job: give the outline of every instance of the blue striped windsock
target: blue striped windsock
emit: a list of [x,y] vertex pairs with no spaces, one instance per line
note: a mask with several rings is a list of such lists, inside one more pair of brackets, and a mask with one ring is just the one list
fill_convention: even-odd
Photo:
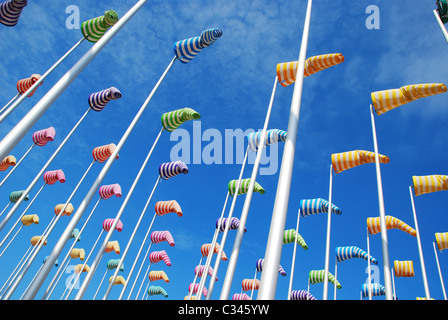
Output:
[[[108,270],[113,270],[117,268],[121,260],[122,259],[111,259],[107,262],[107,266],[106,264]],[[122,271],[124,271],[124,263],[122,263],[119,270]]]
[[168,293],[160,286],[149,286],[148,291],[147,290],[148,295],[152,296],[153,295],[162,295],[166,298],[168,298]]
[[[300,203],[299,207],[301,211],[301,216],[303,217],[314,214],[320,213],[324,213],[328,212],[328,207],[329,203],[328,201],[321,198],[318,198],[314,199],[304,199],[300,201]],[[342,213],[341,209],[340,209],[333,204],[331,206],[331,212],[338,215],[341,215]]]
[[[220,233],[224,232],[225,229],[227,224],[228,218],[218,218],[216,222],[216,226],[214,226],[218,229],[219,226],[219,231]],[[237,230],[240,224],[240,220],[237,218],[232,216],[229,228],[229,230]],[[246,229],[245,227],[244,232],[247,232],[247,228]]]
[[171,178],[181,173],[186,174],[188,173],[188,168],[186,164],[184,162],[180,161],[176,161],[174,162],[162,163],[159,168],[159,173],[162,179],[166,180]]
[[114,87],[110,87],[112,88],[107,89],[94,93],[93,93],[88,97],[88,101],[89,105],[93,110],[98,112],[103,110],[106,105],[112,100],[116,100],[122,97],[122,95],[120,91],[116,88]]
[[316,298],[306,290],[292,290],[291,292],[290,299],[293,300],[316,300]]
[[[16,203],[20,198],[26,190],[21,190],[23,191],[15,191],[10,193],[9,198],[10,202]],[[26,195],[24,199],[24,201],[28,201],[29,199],[29,195]]]
[[[263,265],[264,261],[264,259],[258,259],[256,263],[256,269],[258,272],[262,272]],[[286,272],[285,271],[281,265],[279,265],[279,272],[282,276],[286,276]]]
[[[287,136],[287,132],[279,129],[270,129],[272,130],[267,130],[266,135],[267,133],[266,140],[266,145],[268,145],[280,142],[280,141],[285,142]],[[262,132],[260,130],[259,132],[255,132],[248,134],[248,140],[249,148],[253,151],[257,151],[259,146]]]
[[[359,258],[363,259],[367,261],[368,259],[368,253],[356,246],[347,246],[343,247],[336,247],[336,249],[335,249],[337,261],[340,262],[351,259],[355,258]],[[374,264],[378,264],[378,262],[374,257],[370,256],[370,262]]]
[[201,50],[213,44],[216,40],[222,36],[222,29],[214,28],[203,31],[200,36],[179,41],[174,44],[174,52],[177,58],[183,63],[187,63],[191,61]]
[[366,283],[362,285],[362,289],[361,289],[363,298],[364,297],[368,297],[369,295],[369,289],[370,287],[371,295],[374,296],[381,296],[386,294],[385,287],[382,285],[378,283],[372,283],[369,285]]
[[0,23],[6,26],[11,27],[15,26],[17,24],[23,9],[27,4],[27,0],[11,0],[9,1],[3,2],[0,6]]
[[79,229],[75,228],[72,232],[70,236],[70,239],[76,239],[76,237],[78,242],[81,241],[81,236],[79,235],[80,233]]

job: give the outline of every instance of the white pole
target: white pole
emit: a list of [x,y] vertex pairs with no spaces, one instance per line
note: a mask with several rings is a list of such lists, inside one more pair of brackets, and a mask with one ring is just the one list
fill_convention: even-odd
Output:
[[297,135],[303,85],[306,55],[311,15],[312,0],[308,0],[308,3],[303,33],[298,66],[288,125],[287,133],[278,184],[268,240],[266,248],[264,263],[257,298],[259,300],[273,300],[275,297],[278,275],[278,267],[280,262],[286,218],[287,214],[294,161],[295,150]]
[[368,260],[368,284],[367,289],[368,287],[369,300],[372,300],[371,283],[371,275],[370,258],[370,247],[369,232],[368,228],[366,228],[367,234],[367,242]]
[[0,182],[0,188],[2,187],[5,182],[6,182],[9,177],[17,168],[20,164],[25,158],[28,154],[36,145],[34,142],[33,144],[26,152],[16,164],[9,172],[5,178]]
[[433,246],[436,260],[438,269],[439,276],[443,292],[445,300],[447,300],[447,297],[444,284],[442,275],[439,261],[437,251],[435,242],[433,242]]
[[394,275],[394,268],[391,268],[390,274],[392,275],[393,292],[393,300],[396,300],[396,292],[395,288]]
[[333,176],[333,167],[334,166],[330,165],[330,173],[329,192],[328,209],[327,224],[326,247],[325,263],[324,278],[323,296],[323,300],[327,300],[328,296],[328,279],[329,269],[330,249],[330,245],[331,223],[331,218],[332,214],[331,210],[332,204],[332,184]]
[[299,223],[301,211],[299,207],[297,218],[296,231],[296,235],[295,239],[294,244],[293,254],[290,274],[290,278],[288,292],[287,300],[291,300],[291,296],[293,281],[295,265],[296,253],[299,228]]
[[448,33],[437,11],[438,10],[434,10],[433,12],[436,19],[444,37],[448,44]]
[[388,243],[386,222],[383,192],[379,159],[379,156],[377,138],[375,124],[373,109],[373,105],[370,105],[371,120],[373,137],[374,146],[375,152],[375,162],[377,181],[378,196],[380,216],[380,223],[381,237],[383,260],[383,266],[385,286],[385,292],[386,300],[393,300],[392,293],[391,279],[390,270],[390,265]]
[[409,190],[411,201],[412,207],[415,226],[419,253],[420,260],[422,273],[423,282],[424,286],[425,294],[427,300],[430,300],[430,294],[427,277],[423,254],[423,250],[422,250],[420,234],[418,225],[417,218],[412,190],[412,186],[409,186]]
[[[198,269],[196,273],[195,271],[195,276],[191,286],[189,290],[188,296],[188,300],[191,300],[191,298],[194,287],[195,284],[202,265],[203,256],[201,253],[201,257],[199,262],[198,265],[199,268]],[[204,268],[204,270],[202,274],[203,277],[206,272],[205,269],[205,265]]]
[[14,102],[20,95],[20,93],[17,93],[15,97],[10,100],[0,111],[0,114]]
[[[335,260],[335,284],[337,280],[337,270],[338,262],[336,257]],[[337,287],[338,286],[334,285],[334,300],[338,300],[336,299],[337,291]]]

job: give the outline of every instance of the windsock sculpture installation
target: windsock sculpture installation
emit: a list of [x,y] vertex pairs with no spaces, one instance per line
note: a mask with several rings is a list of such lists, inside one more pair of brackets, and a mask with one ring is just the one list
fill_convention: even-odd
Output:
[[242,282],[242,290],[245,291],[253,290],[257,290],[259,289],[260,281],[257,279],[243,279]]
[[149,255],[149,259],[151,263],[156,263],[163,260],[167,266],[171,266],[171,262],[165,250],[163,250],[159,251],[151,252]]
[[161,178],[165,180],[169,179],[177,175],[182,174],[187,174],[188,172],[188,168],[186,164],[184,162],[180,161],[176,161],[174,162],[162,163],[159,168],[159,173]]
[[[270,129],[272,130],[267,130],[266,135],[266,141],[265,146],[266,146],[280,142],[280,141],[285,142],[287,136],[287,132],[279,129]],[[248,135],[248,142],[250,150],[255,151],[253,152],[258,151],[261,138],[261,136],[262,132],[255,132]]]
[[413,261],[410,260],[406,261],[401,261],[395,260],[394,263],[394,273],[396,277],[412,277],[414,276],[414,272]]
[[[375,163],[375,153],[373,152],[362,150],[356,150],[352,151],[340,153],[336,153],[331,156],[333,167],[336,174],[341,172],[360,165],[370,163]],[[386,156],[382,155],[379,155],[380,163],[389,163],[390,159]]]
[[[368,253],[356,246],[346,246],[344,247],[336,247],[335,251],[336,253],[336,258],[338,262],[342,262],[346,260],[357,258],[360,258],[365,260],[369,260],[368,257]],[[370,256],[370,262],[376,265],[378,264],[378,262],[374,257]]]
[[35,145],[40,146],[44,146],[49,142],[53,141],[56,135],[56,131],[53,127],[49,127],[49,128],[37,131],[33,133],[32,138],[33,141]]
[[108,103],[112,100],[116,100],[122,97],[121,93],[118,89],[114,87],[110,87],[109,89],[105,89],[101,91],[93,93],[88,97],[88,102],[91,109],[97,112],[99,112],[103,110]]
[[295,229],[284,230],[283,244],[285,244],[294,243],[297,237],[297,242],[303,249],[307,250],[308,248],[308,246],[303,238],[299,233],[298,235]]
[[435,192],[448,190],[448,175],[428,175],[426,176],[414,176],[412,177],[415,196],[418,196],[424,194]]
[[[41,75],[37,74],[33,74],[28,78],[17,81],[17,90],[20,95],[22,95],[26,93],[34,84],[38,82],[39,79],[41,79]],[[29,97],[33,96],[37,89],[37,87],[31,91],[27,96],[28,97]],[[39,86],[43,84],[43,82],[39,82]]]
[[27,0],[10,0],[0,4],[0,23],[6,26],[11,27],[15,26],[17,24],[23,9],[27,4]]
[[[309,274],[309,281],[312,285],[313,284],[324,282],[324,274],[325,274],[324,270],[311,270]],[[333,284],[339,289],[343,288],[342,287],[340,283],[335,278],[331,273],[328,273],[328,280]]]
[[149,296],[158,295],[162,295],[166,298],[168,298],[168,294],[165,289],[164,289],[160,286],[149,286],[147,292]]
[[194,110],[190,108],[184,108],[177,110],[173,111],[163,114],[161,119],[163,128],[169,132],[173,131],[183,124],[185,122],[189,120],[197,120],[201,118],[200,114]]
[[361,293],[362,291],[362,297],[369,297],[369,289],[370,287],[370,292],[372,296],[381,296],[385,295],[385,287],[382,285],[378,283],[372,283],[369,285],[366,283],[362,285]]
[[[101,163],[105,162],[112,154],[115,150],[116,149],[116,145],[112,143],[107,145],[94,148],[92,152],[93,157],[94,161]],[[117,154],[116,159],[120,158]]]
[[179,41],[174,44],[174,52],[178,60],[183,63],[187,63],[191,61],[200,51],[209,46],[213,44],[216,40],[222,36],[222,30],[216,28],[203,31],[200,36]]
[[15,166],[17,162],[16,158],[14,156],[10,155],[3,159],[0,163],[0,171],[5,171],[11,166]]
[[[415,237],[416,235],[416,230],[411,227],[399,219],[396,218],[392,216],[386,216],[386,222],[387,230],[392,229],[398,229],[403,231]],[[380,222],[379,217],[374,217],[376,218],[368,218],[367,221],[367,225],[369,233],[373,235],[378,233],[381,231],[380,228]]]
[[153,231],[151,234],[150,238],[153,244],[154,243],[159,243],[165,241],[172,247],[176,246],[175,245],[174,239],[169,231]]
[[[299,205],[300,211],[301,216],[304,217],[315,214],[328,212],[328,209],[329,203],[327,200],[320,198],[316,198],[314,199],[303,199],[301,200]],[[342,214],[342,210],[333,204],[331,206],[331,212],[337,215],[341,215]]]
[[[216,222],[216,228],[219,229],[219,232],[224,232],[228,219],[226,218],[218,218]],[[240,224],[240,220],[238,218],[232,217],[231,220],[229,228],[229,230],[237,230]],[[244,232],[247,232],[247,229],[245,228]]]
[[[262,270],[264,259],[258,259],[256,263],[256,268],[257,272],[262,272]],[[282,276],[286,276],[287,275],[285,271],[281,265],[279,265],[279,272]]]
[[161,280],[165,281],[167,283],[169,282],[169,278],[168,277],[164,271],[150,271],[148,276],[150,281],[154,281]]
[[175,213],[180,217],[184,216],[181,208],[178,202],[174,200],[170,200],[172,201],[158,201],[155,206],[155,211],[158,216],[161,216],[170,213]]
[[293,290],[291,293],[290,300],[317,300],[314,296],[307,291],[305,290]]
[[[249,185],[250,181],[250,178],[246,179],[242,179],[241,182],[238,192],[238,195],[244,194],[248,192]],[[235,194],[238,183],[239,180],[231,180],[229,183],[228,188],[229,193],[232,197]],[[255,182],[254,189],[255,192],[260,192],[258,193],[263,194],[266,192],[258,182]]]
[[104,16],[97,17],[86,21],[81,24],[81,31],[84,37],[90,42],[96,43],[105,33],[109,28],[117,23],[119,19],[117,14],[114,10],[110,10],[105,12]]

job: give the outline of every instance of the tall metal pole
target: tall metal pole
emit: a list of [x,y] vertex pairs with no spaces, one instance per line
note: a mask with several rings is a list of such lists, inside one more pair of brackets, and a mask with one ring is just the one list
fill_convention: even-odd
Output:
[[274,300],[278,275],[278,268],[281,256],[283,237],[288,207],[294,160],[298,129],[305,65],[310,23],[311,16],[312,0],[308,0],[308,3],[299,58],[295,84],[290,113],[286,139],[277,189],[276,197],[272,217],[271,224],[260,283],[257,300]]
[[[331,224],[331,218],[332,196],[332,189],[333,171],[333,167],[334,166],[330,165],[330,175],[329,190],[328,209],[327,224],[326,247],[325,262],[324,277],[323,296],[323,300],[327,300],[328,296],[328,278],[329,270],[330,250],[330,246]],[[335,283],[335,287],[336,289],[336,285]]]
[[300,208],[298,211],[297,218],[296,229],[296,234],[294,242],[293,256],[292,259],[290,274],[290,279],[289,283],[287,300],[291,300],[291,295],[293,283],[294,271],[295,267],[295,263],[297,247],[297,242],[299,234],[299,224],[301,212]]
[[378,198],[379,202],[380,218],[380,223],[381,237],[383,260],[383,268],[385,288],[385,292],[386,300],[393,300],[392,285],[391,281],[389,251],[388,247],[387,228],[386,223],[384,201],[380,166],[378,148],[377,138],[375,124],[373,109],[373,105],[370,105],[371,120],[374,145],[375,153],[375,163],[377,180]]
[[448,32],[445,27],[437,11],[438,10],[434,10],[433,12],[436,19],[444,37],[448,44]]
[[[139,0],[122,18],[103,35],[99,41],[92,46],[84,55],[45,95],[0,142],[0,159],[4,159],[12,150],[40,118],[50,107],[65,90],[116,34],[120,31],[123,26],[145,5],[148,0]],[[44,267],[41,271],[48,268]]]
[[438,271],[441,284],[444,297],[445,300],[447,300],[447,296],[445,288],[443,281],[442,273],[441,272],[440,265],[437,253],[436,244],[435,240],[433,243],[434,252],[437,264]]

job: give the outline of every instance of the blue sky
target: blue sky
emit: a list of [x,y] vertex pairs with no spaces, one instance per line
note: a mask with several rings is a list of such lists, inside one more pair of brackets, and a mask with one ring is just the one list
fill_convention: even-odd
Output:
[[[90,163],[92,148],[111,143],[117,143],[174,55],[172,47],[176,41],[199,35],[202,30],[215,27],[223,29],[223,36],[188,64],[175,63],[115,161],[102,184],[120,183],[124,197],[101,201],[79,244],[89,253],[100,231],[103,219],[115,217],[144,159],[161,127],[160,115],[187,106],[201,113],[201,130],[216,129],[224,135],[226,129],[261,129],[270,98],[277,63],[293,61],[298,58],[307,1],[232,1],[193,0],[185,1],[150,1],[112,40],[60,97],[11,153],[18,158],[32,145],[32,132],[52,126],[56,129],[56,140],[43,148],[36,147],[0,191],[0,206],[6,206],[10,192],[25,189],[88,107],[87,98],[92,93],[114,86],[122,92],[123,98],[112,102],[100,113],[91,112],[51,165],[50,170],[63,169],[67,183],[46,186],[29,211],[40,215],[40,225],[23,228],[1,260],[0,285],[4,283],[29,246],[29,238],[42,232],[53,216],[56,204],[64,203]],[[345,57],[345,63],[305,79],[286,230],[295,227],[299,200],[310,198],[328,198],[330,154],[360,149],[374,151],[369,110],[371,92],[420,83],[446,82],[445,41],[433,16],[434,1],[420,1],[405,9],[400,1],[316,1],[313,6],[307,56],[341,52]],[[156,219],[152,230],[170,230],[177,245],[171,248],[165,243],[153,245],[152,250],[166,250],[173,264],[170,268],[159,262],[151,270],[165,270],[170,283],[159,283],[169,294],[169,299],[183,299],[194,276],[193,271],[199,260],[201,245],[212,241],[215,221],[221,213],[229,181],[238,177],[241,164],[189,164],[190,173],[160,182],[125,262],[125,271],[121,274],[126,278],[153,214],[156,201],[177,200],[183,209],[184,217],[171,214]],[[380,152],[390,157],[390,164],[381,165],[386,213],[414,226],[408,187],[413,175],[447,174],[444,125],[448,119],[444,94],[413,102],[375,118]],[[29,2],[16,27],[0,29],[2,62],[0,68],[1,101],[8,102],[16,93],[16,82],[35,73],[42,74],[81,38],[80,30],[66,29],[66,6],[79,6],[81,22],[113,8],[122,18],[135,1],[58,1],[49,6],[38,0]],[[366,250],[366,218],[379,215],[375,168],[373,164],[367,164],[333,176],[333,201],[344,213],[332,219],[330,272],[334,272],[334,247],[354,245]],[[264,195],[254,194],[230,294],[240,293],[242,279],[254,277],[256,259],[264,257],[278,179],[277,174],[256,178],[266,191]],[[439,192],[414,198],[417,212],[430,291],[433,298],[443,299],[432,244],[435,232],[447,232],[446,193]],[[170,150],[176,143],[164,132],[122,216],[123,231],[112,236],[124,249],[157,177],[159,164],[170,161]],[[293,289],[306,291],[309,270],[324,269],[326,214],[301,219],[299,232],[310,247],[306,252],[298,248]],[[394,278],[398,298],[413,300],[424,292],[416,239],[397,229],[388,232],[390,260],[414,260],[415,278]],[[26,99],[0,127],[2,138],[92,45],[85,41],[44,83],[32,98]],[[357,300],[366,277],[364,260],[355,259],[338,265],[338,279],[343,287],[337,292],[337,300]],[[269,128],[287,129],[293,86],[285,88],[278,86]],[[71,219],[63,217],[12,297],[19,298]],[[293,248],[292,244],[283,247],[281,263],[289,276],[278,278],[276,299],[286,300]],[[92,299],[106,268],[106,262],[118,255],[110,253],[104,255],[84,297]],[[96,163],[72,201],[75,208],[80,204],[102,167]],[[380,30],[368,30],[365,25],[367,5],[377,5],[380,10]],[[228,263],[221,262],[212,298],[218,300]],[[371,254],[382,263],[380,235],[370,237]],[[235,233],[230,230],[224,250],[230,258]],[[318,299],[322,298],[323,284],[311,285],[310,292]],[[62,279],[51,298],[59,299],[65,289]],[[236,204],[234,215],[239,219],[244,201],[241,195]],[[443,251],[439,256],[445,279],[448,259]],[[3,236],[26,206],[22,205],[3,231]],[[79,223],[84,221],[97,199],[96,194]],[[52,270],[37,297],[41,296],[56,270]],[[108,299],[116,299],[122,288],[114,287]],[[249,178],[253,167],[247,164],[244,177]],[[181,126],[192,133],[193,122]],[[31,192],[32,197],[44,181],[40,181]],[[104,295],[106,286],[104,282],[97,297]],[[278,144],[279,162],[284,145]],[[333,288],[330,284],[329,298],[333,299]],[[385,284],[381,266],[380,283]],[[202,141],[201,149],[208,145],[209,141]],[[166,299],[157,295],[150,300]]]

